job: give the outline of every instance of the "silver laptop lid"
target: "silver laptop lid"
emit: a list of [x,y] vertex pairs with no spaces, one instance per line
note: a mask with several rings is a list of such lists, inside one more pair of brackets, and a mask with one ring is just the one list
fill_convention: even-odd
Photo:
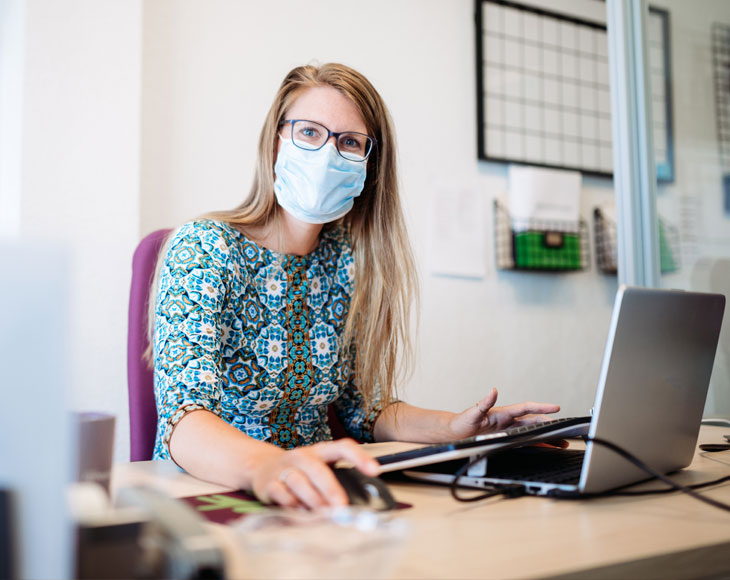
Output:
[[[694,454],[724,312],[725,297],[721,295],[680,291],[628,287],[622,286],[618,290],[601,371],[589,436],[604,439],[621,446],[652,467],[665,473],[684,467],[690,463]],[[589,493],[602,491],[645,479],[648,475],[607,448],[588,443],[579,487],[580,491]]]

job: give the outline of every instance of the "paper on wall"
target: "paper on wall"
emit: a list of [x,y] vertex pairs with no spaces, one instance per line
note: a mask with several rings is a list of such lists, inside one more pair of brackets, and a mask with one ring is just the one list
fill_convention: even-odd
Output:
[[475,278],[483,278],[486,272],[485,259],[485,204],[484,195],[479,192],[475,186],[443,186],[435,190],[431,206],[431,246],[430,269],[433,274],[451,276]]
[[[581,180],[581,172],[511,165],[509,169],[508,206],[514,230],[528,229],[528,224],[552,230],[558,221],[561,230],[569,231],[578,229]],[[540,222],[546,222],[543,227]]]

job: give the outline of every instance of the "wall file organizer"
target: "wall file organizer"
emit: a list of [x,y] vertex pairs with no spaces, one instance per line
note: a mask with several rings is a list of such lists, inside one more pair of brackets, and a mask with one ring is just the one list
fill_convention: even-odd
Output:
[[712,46],[717,133],[720,162],[723,173],[723,184],[724,210],[725,214],[730,216],[730,25],[719,23],[712,23]]
[[[598,269],[605,273],[612,274],[617,274],[617,237],[615,221],[604,214],[600,209],[596,207],[594,215],[595,249]],[[680,240],[678,228],[659,217],[659,235],[660,271],[664,274],[679,270]]]
[[721,165],[726,174],[730,169],[730,25],[718,23],[712,23],[712,46],[714,81],[715,100],[718,144]]
[[500,202],[495,200],[494,205],[495,227],[495,248],[497,268],[504,269],[554,271],[582,270],[588,266],[589,258],[587,226],[583,220],[576,222],[564,222],[541,220],[513,220],[508,211]]
[[679,270],[679,232],[677,227],[668,223],[660,217],[659,222],[659,240],[660,262],[660,269],[661,273],[670,273]]
[[595,247],[597,266],[599,270],[605,273],[613,274],[617,274],[617,234],[615,222],[606,216],[599,208],[594,208],[594,221]]

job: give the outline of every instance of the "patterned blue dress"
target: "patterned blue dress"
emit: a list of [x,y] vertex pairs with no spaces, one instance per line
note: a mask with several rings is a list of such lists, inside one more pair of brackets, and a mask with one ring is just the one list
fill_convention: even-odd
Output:
[[162,266],[156,308],[154,343],[155,392],[159,419],[154,454],[155,459],[169,458],[168,442],[174,426],[189,410],[208,409],[249,436],[286,448],[332,439],[327,420],[327,408],[331,402],[347,433],[359,441],[373,441],[373,426],[383,406],[377,398],[367,407],[353,380],[354,349],[344,354],[340,346],[351,297],[354,274],[354,264],[349,241],[342,227],[323,233],[318,249],[306,256],[283,255],[261,247],[227,224],[208,220],[187,223],[174,234]]

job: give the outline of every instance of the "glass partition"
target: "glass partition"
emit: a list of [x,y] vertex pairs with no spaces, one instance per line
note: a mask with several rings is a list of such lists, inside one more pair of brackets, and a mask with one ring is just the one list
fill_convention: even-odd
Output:
[[[652,139],[655,150],[668,147],[673,159],[673,180],[659,178],[656,188],[655,199],[657,218],[659,281],[660,287],[721,293],[730,299],[730,3],[725,0],[650,0],[649,10],[658,8],[665,15],[666,35],[652,33],[651,26],[660,26],[662,21],[649,16],[644,30],[648,32],[644,45],[648,53],[651,112],[653,123]],[[705,415],[730,415],[730,305],[727,306]],[[656,121],[665,119],[670,138],[656,128],[661,126]],[[659,45],[661,37],[665,39],[666,46]],[[663,50],[668,58],[659,58]]]

